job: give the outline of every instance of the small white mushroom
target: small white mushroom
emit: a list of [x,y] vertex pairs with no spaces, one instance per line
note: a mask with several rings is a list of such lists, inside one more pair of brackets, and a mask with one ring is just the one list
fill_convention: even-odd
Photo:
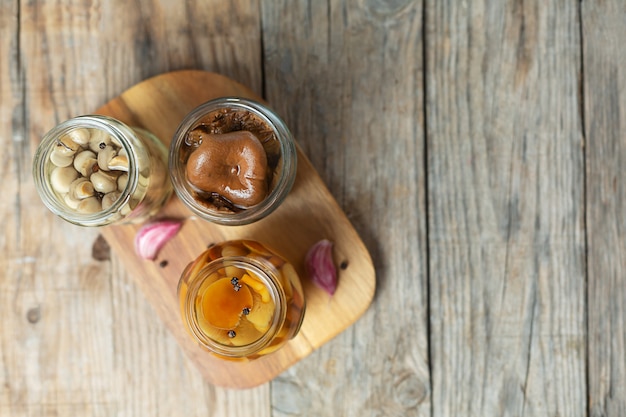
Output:
[[94,196],[95,192],[93,184],[86,178],[80,177],[73,181],[70,186],[68,194],[77,200],[81,200],[89,197]]
[[105,171],[97,171],[90,176],[90,180],[92,183],[95,190],[104,193],[108,193],[117,190],[117,177]]
[[110,169],[109,166],[110,161],[116,156],[116,150],[112,145],[108,145],[103,148],[105,149],[100,150],[97,156],[98,165],[101,170],[106,170]]
[[71,167],[56,167],[51,173],[50,178],[50,182],[53,189],[59,193],[63,194],[68,193],[71,184],[78,176],[78,172],[74,168],[70,166]]
[[110,160],[108,164],[108,169],[115,170],[123,171],[127,172],[129,169],[128,157],[124,156],[117,155]]
[[97,164],[96,155],[94,152],[87,150],[79,153],[75,156],[73,164],[75,169],[82,175],[88,178],[93,171],[93,167]]
[[117,201],[121,194],[117,191],[113,191],[104,195],[102,199],[102,209],[105,210],[109,208]]
[[54,151],[61,155],[68,156],[72,156],[80,149],[80,145],[75,142],[66,134],[57,141],[55,146]]
[[110,137],[108,133],[102,130],[98,129],[90,129],[91,136],[89,142],[89,149],[97,153],[99,152],[111,143]]
[[117,180],[117,187],[118,191],[122,191],[126,188],[128,181],[128,175],[129,174],[125,173],[121,175],[120,175]]
[[102,207],[100,201],[95,197],[91,197],[81,200],[76,209],[78,212],[88,214],[95,213],[101,211]]
[[110,136],[111,143],[116,147],[118,148],[122,148],[122,145],[120,141],[113,136]]
[[127,153],[126,148],[122,147],[120,143],[120,147],[118,151],[118,155],[123,156],[127,156]]
[[71,209],[76,210],[81,200],[75,199],[77,198],[72,197],[70,193],[66,193],[64,197],[64,200],[67,206]]
[[67,134],[74,142],[82,146],[86,145],[89,143],[90,135],[89,131],[87,129],[83,128],[79,128],[71,131]]
[[65,155],[61,152],[58,152],[56,146],[55,148],[50,154],[50,160],[55,166],[60,167],[66,167],[72,165],[72,164],[74,157],[71,155]]

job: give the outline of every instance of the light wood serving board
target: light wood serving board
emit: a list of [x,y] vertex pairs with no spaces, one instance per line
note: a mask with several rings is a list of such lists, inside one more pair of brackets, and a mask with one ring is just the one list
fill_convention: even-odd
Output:
[[[248,388],[267,382],[347,328],[361,316],[371,303],[375,289],[375,271],[367,249],[307,158],[298,146],[298,166],[296,182],[290,194],[279,208],[266,218],[251,225],[241,226],[220,226],[198,219],[174,195],[158,216],[185,220],[178,234],[166,244],[155,261],[146,261],[135,255],[134,238],[139,225],[110,226],[102,228],[103,235],[153,307],[208,382],[218,386],[237,388]],[[272,354],[253,361],[235,362],[220,360],[198,347],[183,328],[176,293],[179,276],[187,264],[198,256],[209,244],[236,238],[254,239],[268,244],[286,257],[295,267],[302,279],[306,303],[306,314],[300,333],[283,348]],[[227,77],[202,71],[178,71],[160,75],[137,84],[103,106],[95,113],[111,116],[131,126],[138,126],[150,130],[168,146],[177,127],[187,113],[200,104],[214,98],[226,96],[239,96],[262,101],[252,91]],[[331,297],[308,280],[304,268],[304,257],[310,246],[324,237],[334,242],[334,260],[338,267],[339,283],[336,293]]]

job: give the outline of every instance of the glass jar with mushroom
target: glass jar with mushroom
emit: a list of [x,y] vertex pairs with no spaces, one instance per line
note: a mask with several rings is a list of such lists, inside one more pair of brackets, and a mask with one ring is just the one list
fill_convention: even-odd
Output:
[[116,119],[99,115],[89,115],[74,118],[61,123],[45,134],[34,156],[33,175],[38,193],[46,206],[54,213],[68,222],[83,226],[102,226],[115,223],[140,222],[156,214],[171,195],[172,188],[167,171],[167,149],[159,139],[144,129],[128,126]]
[[264,104],[243,98],[225,97],[209,101],[192,110],[180,124],[171,142],[169,158],[170,174],[176,194],[187,207],[202,219],[225,225],[245,225],[259,220],[270,214],[285,200],[295,181],[297,168],[297,154],[295,142],[285,123],[274,111]]

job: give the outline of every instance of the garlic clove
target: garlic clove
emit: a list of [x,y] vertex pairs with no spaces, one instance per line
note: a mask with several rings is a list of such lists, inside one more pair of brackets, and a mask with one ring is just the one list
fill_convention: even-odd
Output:
[[[262,297],[263,292],[260,293],[256,291],[252,293],[254,302],[252,308],[246,317],[247,321],[251,322],[256,329],[264,334],[270,327],[272,318],[275,311],[275,304],[269,301],[270,300],[268,291],[262,283],[261,285],[265,293],[268,293],[268,302],[263,302]],[[246,277],[250,277],[247,274]]]
[[143,226],[137,233],[135,237],[135,250],[138,255],[145,259],[154,260],[162,247],[171,239],[176,235],[182,225],[181,221],[169,220],[161,220]]
[[335,293],[337,286],[337,274],[332,255],[333,243],[328,240],[323,239],[312,246],[307,253],[305,259],[306,272],[315,285],[324,290],[331,295]]
[[292,283],[296,282],[296,283],[300,281],[297,273],[292,265],[288,263],[286,263],[280,268],[280,272],[279,276],[283,285],[283,289],[284,289],[287,299],[291,299],[293,295],[293,285]]

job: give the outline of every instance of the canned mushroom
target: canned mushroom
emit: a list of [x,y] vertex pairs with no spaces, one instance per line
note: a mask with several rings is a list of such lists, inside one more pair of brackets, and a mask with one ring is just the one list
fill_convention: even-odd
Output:
[[170,174],[176,194],[198,216],[209,221],[226,225],[241,225],[251,223],[268,215],[280,205],[290,191],[296,178],[297,155],[293,137],[283,121],[268,106],[242,98],[219,98],[200,105],[185,117],[176,131],[170,146]]
[[292,265],[275,252],[259,242],[248,240],[232,240],[212,246],[187,266],[178,284],[178,293],[183,321],[189,333],[200,346],[219,357],[234,360],[254,359],[275,351],[298,333],[304,316],[305,304],[300,280]]
[[83,226],[101,226],[114,223],[141,222],[157,213],[173,192],[167,172],[167,150],[160,140],[144,129],[129,127],[117,120],[106,116],[91,115],[77,117],[63,122],[45,134],[35,154],[33,166],[33,174],[37,190],[45,205],[54,213],[68,222]]

